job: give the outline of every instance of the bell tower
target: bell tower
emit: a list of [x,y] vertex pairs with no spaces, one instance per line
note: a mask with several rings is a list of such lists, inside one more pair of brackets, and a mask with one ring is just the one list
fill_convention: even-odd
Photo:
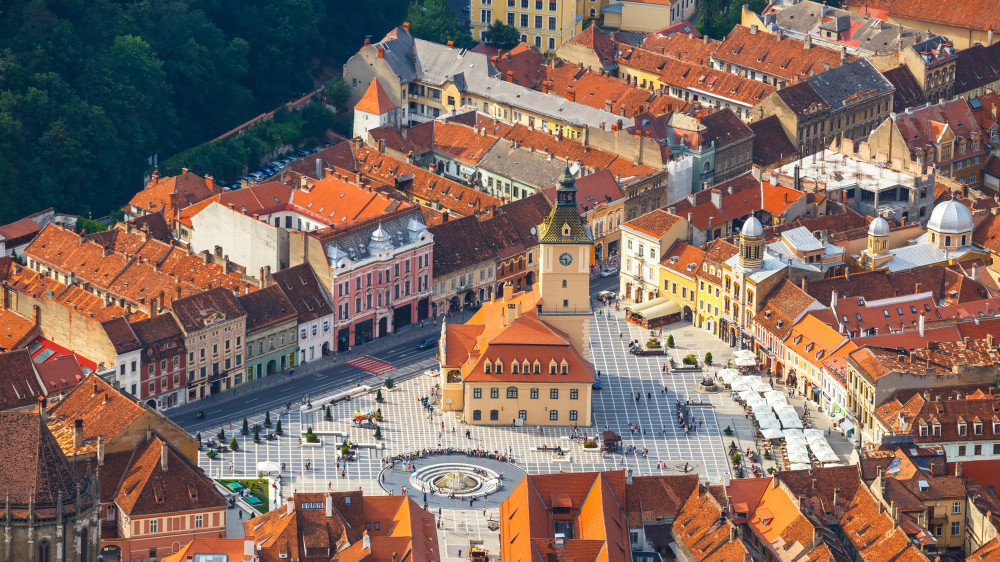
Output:
[[544,321],[569,333],[574,345],[585,357],[589,355],[584,334],[591,314],[590,281],[590,262],[594,241],[592,232],[581,216],[577,205],[575,179],[568,166],[558,180],[556,203],[539,229],[539,242],[540,248],[539,267],[540,316]]

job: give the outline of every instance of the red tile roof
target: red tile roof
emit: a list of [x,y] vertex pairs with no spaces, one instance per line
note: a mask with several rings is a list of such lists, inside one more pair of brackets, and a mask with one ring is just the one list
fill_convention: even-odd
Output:
[[719,41],[708,38],[696,37],[687,33],[668,33],[664,34],[657,32],[647,36],[640,46],[641,49],[645,50],[678,60],[700,65],[707,66],[709,60],[722,45]]
[[[715,226],[723,225],[729,221],[762,209],[761,194],[761,183],[749,172],[722,183],[688,196],[684,199],[669,204],[667,208],[673,208],[675,214],[681,217],[690,217],[689,221],[699,230],[708,230],[710,222]],[[721,192],[721,204],[718,208],[712,201],[712,193],[715,191]],[[781,200],[783,206],[783,195]]]
[[[952,158],[941,161],[944,163],[985,154],[984,134],[965,99],[958,99],[939,104],[935,104],[901,113],[896,116],[896,123],[908,148],[912,159],[916,160],[919,150],[932,150],[936,152],[936,144],[946,123],[957,138]],[[958,138],[965,138],[968,142],[965,152],[959,152]],[[970,141],[975,138],[980,140],[979,148],[974,150]]]
[[154,171],[152,178],[145,188],[134,196],[129,203],[130,207],[135,207],[147,213],[161,212],[168,222],[172,222],[176,215],[176,211],[208,197],[219,191],[214,184],[210,185],[204,178],[186,170],[175,176],[160,178],[158,171]]
[[622,226],[650,236],[656,239],[660,239],[672,228],[683,219],[675,214],[672,214],[662,209],[654,209],[654,210],[625,223]]
[[[67,455],[76,454],[92,454],[97,451],[98,437],[103,435],[105,443],[109,443],[147,412],[147,408],[113,387],[95,374],[91,374],[78,385],[61,401],[49,411],[48,425],[60,446]],[[77,419],[83,420],[81,435],[82,445],[75,448],[74,439],[74,424]]]
[[582,32],[571,38],[568,42],[584,46],[593,50],[603,65],[607,67],[614,64],[616,53],[616,47],[614,43],[596,24],[592,24],[583,30]]
[[47,392],[35,369],[29,353],[26,349],[0,353],[0,411],[36,405],[38,404],[38,398],[46,396]]
[[580,69],[574,65],[561,64],[554,67],[545,67],[545,82],[548,92],[591,107],[630,117],[636,116],[647,111],[656,114],[678,111],[687,112],[699,104],[673,97],[665,93],[653,92],[625,82],[608,74],[603,74]]
[[29,341],[35,337],[36,333],[34,322],[18,314],[12,310],[0,309],[0,352],[4,352],[22,348],[27,345]]
[[329,314],[332,310],[326,293],[309,264],[303,263],[272,274],[275,285],[281,289],[294,307],[298,314],[300,323],[310,322]]
[[1000,5],[992,0],[964,0],[948,5],[928,0],[846,0],[846,5],[886,11],[890,18],[900,18],[922,22],[934,23],[964,29],[983,31],[1000,29]]
[[397,107],[388,96],[377,79],[373,79],[369,86],[361,98],[354,107],[355,110],[377,115],[381,115],[389,112]]
[[499,78],[533,89],[540,83],[544,74],[544,66],[545,56],[533,45],[523,42],[491,60],[499,72]]
[[11,242],[19,242],[35,234],[42,229],[39,225],[29,218],[23,218],[15,222],[0,226],[0,237],[7,242],[7,247],[11,248]]

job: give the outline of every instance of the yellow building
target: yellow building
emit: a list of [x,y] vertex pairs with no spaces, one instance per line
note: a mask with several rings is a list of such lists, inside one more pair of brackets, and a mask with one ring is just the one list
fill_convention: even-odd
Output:
[[719,325],[722,317],[721,313],[723,304],[722,297],[722,267],[725,261],[737,253],[739,249],[724,240],[719,239],[710,243],[707,250],[698,276],[697,315],[695,325],[715,335],[720,336]]
[[587,360],[590,309],[589,268],[594,239],[578,211],[573,177],[568,168],[560,178],[556,204],[540,227],[539,281],[530,292],[513,294],[511,285],[505,285],[499,298],[486,302],[469,321],[462,325],[443,325],[439,353],[441,369],[442,408],[447,411],[461,411],[464,420],[472,424],[591,425],[591,392],[595,378],[593,365]]
[[645,32],[653,32],[691,18],[696,10],[697,0],[621,0],[604,7],[604,26],[623,30]]
[[485,41],[487,29],[495,19],[515,27],[521,32],[521,41],[533,44],[542,51],[553,51],[566,41],[581,31],[584,17],[581,8],[598,13],[600,2],[585,0],[471,0],[471,10],[470,17],[473,36],[476,40]]
[[694,312],[697,308],[699,276],[705,257],[704,251],[683,241],[676,241],[666,252],[660,262],[660,281],[661,295],[678,304],[682,313],[682,321],[694,321]]

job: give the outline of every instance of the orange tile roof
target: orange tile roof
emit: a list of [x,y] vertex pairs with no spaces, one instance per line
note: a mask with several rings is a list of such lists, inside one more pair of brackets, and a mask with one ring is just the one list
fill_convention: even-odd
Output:
[[[156,434],[150,439],[144,442],[133,452],[123,452],[116,455],[129,455],[128,467],[123,474],[114,499],[116,506],[129,517],[145,516],[158,514],[167,515],[178,512],[212,510],[223,511],[228,505],[226,500],[215,488],[213,481],[205,475],[203,471]],[[166,449],[167,469],[163,471],[161,461],[164,447]],[[106,486],[114,486],[118,483],[102,483]]]
[[712,494],[705,492],[697,485],[684,503],[673,524],[673,535],[683,550],[690,553],[696,562],[725,562],[735,560],[744,560],[750,553],[740,540],[730,540],[731,523],[724,516],[723,508]]
[[[96,453],[99,436],[104,436],[105,443],[109,443],[147,412],[146,407],[129,398],[95,374],[91,374],[72,390],[55,406],[49,410],[48,426],[66,455]],[[83,420],[82,435],[82,445],[76,448],[74,444],[74,424],[77,419]]]
[[178,175],[164,178],[160,178],[158,171],[154,171],[152,178],[145,188],[137,193],[130,201],[129,206],[137,208],[148,213],[161,212],[168,223],[172,223],[178,210],[211,196],[218,191],[213,181],[211,185],[203,178],[185,169]]
[[671,246],[663,255],[660,261],[661,266],[689,278],[693,280],[697,276],[701,273],[703,263],[705,256],[705,251],[682,240],[677,240]]
[[366,91],[354,107],[355,111],[361,111],[377,115],[381,115],[389,112],[397,107],[388,96],[377,79],[373,79]]
[[82,314],[101,322],[124,316],[138,320],[145,317],[144,313],[129,313],[124,309],[115,305],[106,306],[103,300],[96,295],[79,287],[66,285],[29,269],[16,266],[10,270],[6,283],[8,287],[17,292],[23,292],[35,299],[51,299],[65,307],[72,308],[74,313]]
[[4,309],[0,309],[0,352],[4,352],[23,347],[36,335],[34,322],[22,316],[11,310]]
[[822,321],[812,314],[807,314],[796,324],[784,342],[785,346],[796,353],[807,361],[818,367],[822,367],[823,360],[832,354],[842,345],[849,341],[846,337]]
[[598,109],[606,110],[616,114],[631,117],[647,111],[654,114],[668,113],[672,111],[688,112],[697,104],[663,93],[653,92],[625,82],[611,75],[588,71],[582,71],[574,65],[561,64],[554,68],[550,66],[545,67],[545,76],[548,92],[569,99],[571,93],[576,102]]
[[[469,126],[451,121],[434,121],[433,126],[433,150],[474,167],[496,142],[498,137],[491,134],[487,134],[484,128],[475,129]],[[498,133],[500,137],[507,129],[506,125]]]
[[[722,225],[731,220],[762,209],[761,192],[761,183],[748,172],[714,186],[710,189],[705,189],[690,195],[685,198],[669,204],[668,208],[674,208],[674,213],[681,217],[689,217],[694,227],[700,230],[708,230],[710,222],[714,226]],[[721,193],[721,204],[718,208],[712,201],[712,193],[717,191]]]
[[613,41],[600,29],[595,22],[573,37],[567,42],[580,45],[591,49],[597,56],[602,64],[606,66],[613,65],[616,51],[616,47]]
[[859,486],[850,502],[840,523],[843,534],[854,547],[861,559],[871,562],[886,562],[897,560],[902,556],[909,560],[916,553],[918,561],[927,559],[915,552],[915,548],[887,514],[881,511],[877,501],[866,486]]
[[779,185],[775,185],[769,182],[762,182],[761,186],[763,194],[762,208],[776,217],[780,216],[801,198],[807,195],[803,192]]
[[720,42],[707,37],[699,38],[682,33],[674,33],[670,34],[649,34],[640,46],[641,49],[657,53],[663,56],[702,65],[707,65],[710,58],[721,46]]
[[623,226],[650,236],[658,240],[662,237],[682,219],[678,216],[670,213],[662,209],[654,209],[654,210],[629,221],[624,224]]
[[244,547],[244,538],[212,538],[198,537],[183,546],[177,553],[161,558],[161,562],[189,562],[196,554],[220,554],[228,556],[228,560],[238,562],[243,559]]
[[1000,29],[1000,5],[993,0],[964,0],[946,5],[941,3],[925,0],[847,0],[846,5],[862,7],[872,10],[884,10],[890,18],[898,18],[939,24],[964,29],[983,31]]
[[852,55],[846,61],[842,61],[840,52],[816,45],[806,50],[803,41],[789,37],[784,37],[761,31],[755,33],[748,27],[737,24],[713,54],[715,59],[783,78],[788,80],[803,79],[811,75],[823,72],[829,68],[836,68],[845,62],[849,62],[858,59]]
[[994,538],[966,557],[966,562],[995,562],[1000,561],[1000,538]]

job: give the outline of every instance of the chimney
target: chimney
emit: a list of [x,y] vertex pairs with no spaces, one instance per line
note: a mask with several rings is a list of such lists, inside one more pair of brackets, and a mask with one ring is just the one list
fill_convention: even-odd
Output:
[[289,495],[286,499],[286,514],[291,515],[294,510],[294,500],[292,495]]
[[151,299],[150,298],[149,313],[150,318],[154,318],[157,316],[158,308],[158,302],[155,297]]
[[978,265],[974,264],[971,268],[970,277],[971,279],[976,280],[978,279]]
[[627,469],[625,474],[626,478],[626,484],[630,486],[633,482],[633,476],[632,471],[631,469]]
[[333,503],[332,494],[328,494],[325,499],[325,514],[327,518],[333,518]]
[[841,52],[840,54],[841,62],[844,63],[847,61],[847,51],[846,46],[841,46]]
[[46,405],[46,400],[44,396],[39,396],[37,401],[38,405],[38,412],[40,417],[43,422],[47,422],[47,412],[45,407]]
[[323,179],[324,177],[322,159],[317,157],[315,160],[315,176],[313,176],[317,179]]
[[98,466],[102,466],[104,462],[105,454],[105,449],[104,436],[99,434],[98,439],[97,458]]
[[41,326],[41,308],[37,305],[33,305],[34,319],[34,323],[36,327]]
[[506,73],[506,81],[509,82],[513,83],[514,81],[513,75],[513,71],[511,70],[507,70]]
[[161,471],[166,472],[168,468],[168,446],[165,442],[161,443],[160,462]]
[[576,100],[575,90],[572,84],[568,86],[568,87],[566,95],[567,100],[571,102],[575,102]]
[[206,175],[204,178],[206,184],[210,191],[214,193],[216,190],[214,182],[214,177],[210,175]]
[[757,33],[758,31],[758,27],[756,24],[752,24],[750,27],[750,34],[753,35]]
[[74,422],[73,438],[74,440],[74,448],[78,448],[82,447],[83,441],[83,419],[75,419]]
[[363,46],[367,46],[370,45],[370,36],[366,36],[364,39],[364,41]]
[[812,39],[810,35],[807,35],[804,40],[803,44],[803,48],[806,49],[810,49],[812,45]]
[[410,22],[403,22],[403,26],[404,30],[408,33],[410,33]]
[[955,466],[955,477],[959,477],[959,478],[963,476],[962,466],[962,462],[957,462]]
[[839,497],[840,488],[834,488],[833,493],[833,506],[836,507],[838,503]]
[[380,59],[384,59],[384,48],[381,44],[377,46],[378,58]]
[[921,311],[918,321],[918,333],[921,338],[924,337],[925,321],[925,316],[923,311]]
[[454,48],[454,42],[453,40],[449,40],[448,42],[447,40],[447,47],[452,48]]

